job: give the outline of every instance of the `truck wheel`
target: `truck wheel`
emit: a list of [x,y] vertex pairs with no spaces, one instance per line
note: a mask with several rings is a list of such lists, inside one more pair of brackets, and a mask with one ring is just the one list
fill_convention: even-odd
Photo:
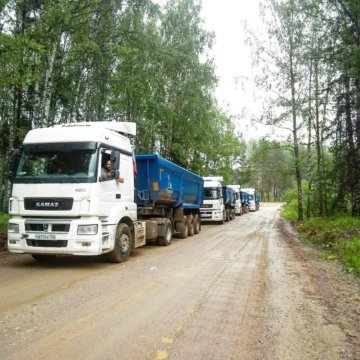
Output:
[[170,221],[168,220],[166,220],[164,224],[164,235],[158,237],[158,244],[162,246],[167,246],[171,244],[172,238],[172,225]]
[[223,225],[226,220],[226,213],[224,209],[223,214],[222,220],[220,220],[219,224],[222,225]]
[[186,222],[188,227],[188,236],[193,236],[194,234],[194,224],[193,217],[192,215],[188,215],[186,218]]
[[194,234],[199,234],[201,230],[201,223],[199,215],[195,214],[193,217],[194,229]]
[[127,260],[130,254],[131,248],[131,234],[130,229],[127,224],[122,223],[118,225],[116,231],[114,249],[108,256],[110,261],[115,263],[119,263],[123,262]]
[[179,233],[178,236],[183,239],[187,238],[188,236],[188,227],[186,222],[178,222],[176,226],[177,232]]

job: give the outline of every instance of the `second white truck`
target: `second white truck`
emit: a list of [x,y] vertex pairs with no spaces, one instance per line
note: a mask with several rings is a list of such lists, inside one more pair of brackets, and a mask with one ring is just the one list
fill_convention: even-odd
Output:
[[202,221],[211,222],[218,222],[222,224],[226,221],[226,215],[223,194],[222,183],[223,179],[220,175],[216,177],[203,177],[204,183],[204,196],[203,201],[200,208],[201,216]]

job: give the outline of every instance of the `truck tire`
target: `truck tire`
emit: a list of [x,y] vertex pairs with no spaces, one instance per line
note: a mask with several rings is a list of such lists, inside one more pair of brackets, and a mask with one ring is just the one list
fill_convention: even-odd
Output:
[[228,222],[230,221],[230,215],[229,210],[226,210],[226,217],[225,221]]
[[186,222],[177,222],[176,227],[177,233],[178,231],[178,236],[183,239],[187,238],[188,236],[188,227]]
[[224,209],[223,214],[222,220],[219,221],[219,224],[222,225],[223,225],[226,220],[226,213]]
[[158,237],[158,244],[161,246],[167,246],[171,244],[172,238],[172,233],[173,235],[172,229],[172,225],[170,220],[166,220],[164,224],[164,235]]
[[201,230],[201,221],[199,215],[195,214],[193,217],[194,229],[194,234],[199,234]]
[[193,236],[194,234],[194,224],[193,217],[192,215],[188,215],[186,218],[186,222],[188,227],[188,236]]
[[108,254],[109,261],[115,263],[119,263],[123,262],[127,260],[130,254],[131,248],[131,233],[130,229],[127,224],[121,223],[117,226],[115,238],[114,250]]

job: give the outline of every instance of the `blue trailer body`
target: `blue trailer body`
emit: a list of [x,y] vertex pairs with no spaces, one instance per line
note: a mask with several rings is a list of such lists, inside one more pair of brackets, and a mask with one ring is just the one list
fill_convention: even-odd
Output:
[[156,154],[142,154],[136,156],[137,175],[135,181],[136,192],[135,196],[138,207],[148,208],[157,207],[181,207],[185,209],[199,209],[203,199],[203,178],[163,158]]
[[250,199],[250,195],[246,192],[242,191],[240,191],[240,197],[242,204],[243,210],[244,212],[248,212],[249,210]]
[[224,187],[223,185],[223,192],[224,204],[227,204],[234,208],[235,208],[236,200],[236,195],[235,191],[231,188],[225,185]]
[[229,221],[235,218],[235,217],[236,195],[235,190],[230,187],[225,185],[226,186],[222,186],[224,203],[225,207],[226,221]]

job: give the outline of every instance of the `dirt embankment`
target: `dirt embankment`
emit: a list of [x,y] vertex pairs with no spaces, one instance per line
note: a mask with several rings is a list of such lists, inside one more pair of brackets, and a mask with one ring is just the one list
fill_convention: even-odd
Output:
[[324,261],[321,257],[321,252],[312,246],[306,246],[300,243],[297,235],[291,226],[286,222],[282,220],[278,220],[277,226],[286,241],[291,248],[296,258],[302,263],[303,269],[311,279],[312,287],[307,290],[309,296],[321,302],[327,310],[325,316],[329,325],[333,324],[337,324],[346,335],[346,345],[341,358],[346,359],[360,359],[360,290],[359,281],[354,274],[347,274],[343,265],[338,260]]

